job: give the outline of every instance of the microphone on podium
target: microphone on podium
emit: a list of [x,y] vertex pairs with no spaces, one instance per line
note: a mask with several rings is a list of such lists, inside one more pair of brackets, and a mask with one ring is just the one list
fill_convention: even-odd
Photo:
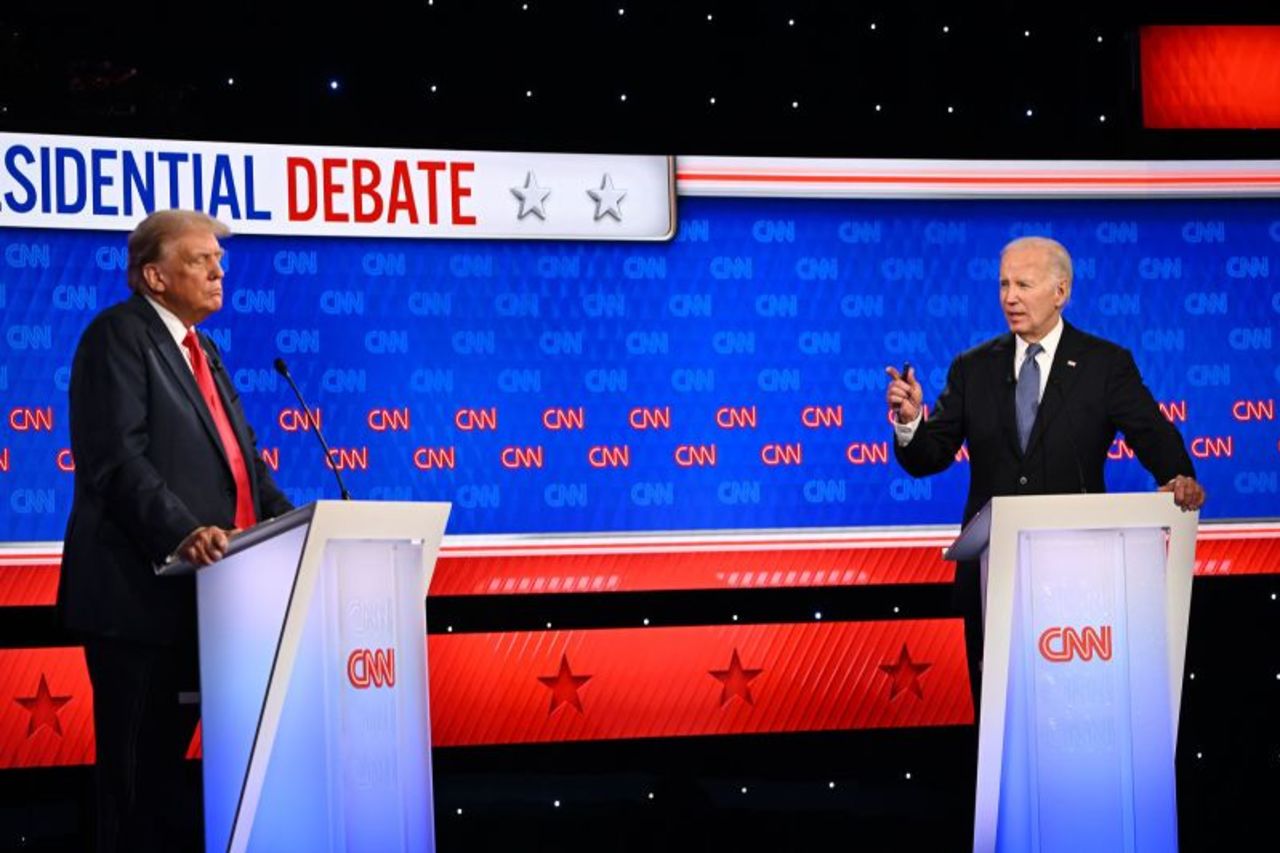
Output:
[[[282,358],[277,357],[274,362],[274,368],[288,383],[302,407],[309,421],[313,427],[324,452],[326,461],[332,459],[330,449],[322,433],[318,417],[313,415],[297,385],[293,379],[285,362]],[[330,467],[337,481],[342,499],[351,500],[351,496],[344,484],[337,466],[330,461]]]

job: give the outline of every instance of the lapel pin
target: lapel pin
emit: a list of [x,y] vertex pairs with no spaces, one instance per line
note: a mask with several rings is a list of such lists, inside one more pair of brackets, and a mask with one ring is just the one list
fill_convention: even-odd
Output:
[[1067,366],[1073,368],[1077,366],[1076,362],[1072,360],[1068,360],[1067,362]]

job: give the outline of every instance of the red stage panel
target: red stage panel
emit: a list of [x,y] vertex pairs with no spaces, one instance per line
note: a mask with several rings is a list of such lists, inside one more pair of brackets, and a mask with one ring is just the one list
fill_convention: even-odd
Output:
[[0,606],[52,606],[56,600],[60,559],[55,557],[45,560],[0,560]]
[[[937,583],[951,583],[954,566],[941,558],[943,538],[926,544],[919,539],[882,537],[874,540],[826,542],[824,547],[806,547],[803,539],[789,544],[695,541],[693,545],[650,540],[574,546],[533,541],[516,546],[446,546],[441,553],[431,585],[431,594],[446,596],[591,592],[615,592]],[[1273,526],[1219,527],[1207,524],[1198,538],[1196,570],[1198,575],[1280,574],[1280,531]],[[56,598],[58,558],[55,554],[0,557],[0,606],[51,606]]]
[[198,760],[202,758],[202,726],[200,721],[198,721],[184,757],[189,760]]
[[0,649],[0,768],[88,764],[94,761],[92,694],[82,648]]
[[452,556],[441,554],[430,588],[430,595],[465,595],[762,588],[888,584],[951,583],[955,566],[942,560],[939,546],[907,547],[816,548],[655,552]]
[[1196,544],[1195,572],[1197,576],[1213,576],[1267,574],[1280,574],[1280,537],[1275,536],[1254,538],[1212,539],[1201,536]]
[[1141,65],[1144,125],[1152,129],[1215,129],[1280,128],[1280,26],[1150,26],[1141,29]]
[[973,723],[973,709],[968,682],[961,619],[746,625],[433,635],[428,638],[433,744],[447,746],[952,725]]

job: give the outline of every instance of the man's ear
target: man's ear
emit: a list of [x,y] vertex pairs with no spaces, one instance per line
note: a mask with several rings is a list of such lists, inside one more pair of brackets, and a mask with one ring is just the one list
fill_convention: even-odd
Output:
[[159,293],[165,290],[163,279],[157,267],[151,263],[143,266],[141,271],[145,285],[150,293]]

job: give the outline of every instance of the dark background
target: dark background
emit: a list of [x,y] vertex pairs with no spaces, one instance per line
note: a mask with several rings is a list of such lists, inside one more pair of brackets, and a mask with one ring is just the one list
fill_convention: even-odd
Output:
[[562,0],[380,0],[334,5],[236,0],[205,6],[171,3],[77,3],[9,0],[0,7],[0,129],[135,137],[447,148],[680,154],[907,157],[1078,158],[1268,157],[1280,149],[1280,132],[1160,132],[1142,130],[1137,45],[1139,26],[1160,23],[1280,23],[1280,4],[1252,0],[1067,4],[741,0],[569,2]]
[[[444,148],[734,155],[974,158],[1274,158],[1280,150],[1278,131],[1175,132],[1143,130],[1137,67],[1137,27],[1151,23],[1278,23],[1280,5],[1258,3],[1022,4],[744,2],[612,3],[426,1],[311,5],[260,1],[211,5],[7,2],[0,9],[0,130],[138,137]],[[437,833],[444,851],[609,850],[963,850],[969,847],[976,731],[965,728],[438,750],[435,759]],[[1272,849],[1280,779],[1280,578],[1272,576],[1197,579],[1193,599],[1178,760],[1180,826],[1183,850]],[[0,772],[0,849],[81,849],[89,836],[91,768]],[[831,618],[864,618],[882,589],[814,590],[801,601],[767,592],[732,602],[754,621],[798,621],[818,607]],[[633,606],[666,621],[716,621],[726,605],[714,595],[662,595],[646,602],[593,603],[593,625],[623,624]],[[65,645],[49,611],[5,613],[0,646]],[[525,625],[553,602],[488,600],[487,625]],[[912,617],[948,609],[946,589],[899,590]],[[428,618],[437,625],[464,618],[473,601],[432,599]]]

